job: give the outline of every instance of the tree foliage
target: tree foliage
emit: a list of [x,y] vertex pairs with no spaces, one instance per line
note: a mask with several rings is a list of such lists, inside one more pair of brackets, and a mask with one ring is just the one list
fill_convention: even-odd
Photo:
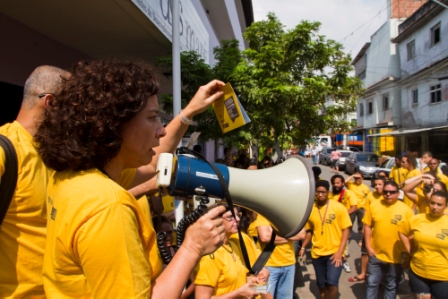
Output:
[[[358,78],[350,76],[352,69],[350,56],[344,53],[341,44],[318,34],[320,23],[303,21],[291,30],[285,30],[282,24],[273,13],[269,13],[266,20],[253,23],[246,31],[244,35],[250,47],[242,52],[243,58],[232,75],[233,82],[240,95],[240,99],[252,120],[249,128],[253,138],[262,142],[269,142],[276,147],[277,151],[289,143],[302,144],[313,135],[325,132],[330,128],[347,129],[350,124],[343,120],[341,116],[355,110],[357,98],[362,90],[361,83]],[[327,99],[334,101],[335,105],[326,108]]]
[[[231,83],[252,122],[226,134],[222,134],[212,108],[194,118],[198,125],[194,129],[201,132],[201,140],[220,139],[227,145],[237,146],[241,144],[247,145],[250,141],[264,148],[275,147],[281,157],[281,148],[287,148],[292,144],[304,144],[311,136],[326,132],[330,129],[348,131],[352,125],[342,117],[355,110],[357,99],[362,91],[362,85],[359,79],[350,75],[352,69],[350,56],[344,53],[342,45],[319,34],[320,23],[316,22],[303,21],[293,29],[285,30],[283,25],[274,14],[270,13],[265,21],[255,22],[245,30],[244,36],[250,47],[241,53],[237,40],[222,40],[220,46],[214,49],[216,64],[212,69],[196,52],[181,52],[182,107],[191,99],[199,87],[214,78]],[[163,95],[163,109],[168,112],[172,111],[172,95]],[[159,64],[171,73],[171,56],[159,58]],[[328,100],[334,101],[334,105],[327,105]]]

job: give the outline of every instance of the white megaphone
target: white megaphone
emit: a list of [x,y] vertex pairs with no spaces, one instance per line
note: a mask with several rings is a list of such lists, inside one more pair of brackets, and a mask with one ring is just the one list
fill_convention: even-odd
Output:
[[[304,226],[309,217],[314,203],[315,185],[313,172],[305,159],[299,156],[291,156],[282,163],[268,169],[254,170],[246,170],[230,167],[222,164],[214,163],[215,167],[220,171],[229,190],[230,195],[234,204],[249,209],[262,215],[270,221],[278,235],[287,238],[291,237],[298,233]],[[224,194],[217,175],[208,162],[190,155],[176,155],[171,169],[161,167],[160,180],[166,179],[165,184],[169,183],[168,189],[171,196],[188,197],[195,195],[195,189],[201,187],[212,197],[223,198]],[[172,154],[164,158],[161,154],[159,161],[171,159]]]

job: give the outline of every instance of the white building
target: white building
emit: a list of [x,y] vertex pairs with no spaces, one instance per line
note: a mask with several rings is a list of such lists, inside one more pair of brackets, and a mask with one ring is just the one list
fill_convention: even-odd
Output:
[[425,0],[420,1],[410,0],[388,0],[388,16],[387,20],[371,37],[371,41],[365,44],[352,62],[355,68],[355,73],[363,82],[365,89],[364,96],[358,101],[357,114],[357,127],[355,132],[362,133],[364,142],[364,150],[379,154],[394,155],[396,151],[395,141],[393,137],[382,137],[385,132],[391,131],[401,126],[401,98],[400,88],[396,82],[401,77],[400,62],[397,45],[390,41],[398,35],[398,25],[401,23],[423,4]]
[[398,83],[401,90],[401,110],[402,114],[401,127],[395,134],[400,133],[400,143],[404,144],[406,150],[419,153],[429,150],[438,158],[446,161],[448,157],[447,147],[448,143],[448,10],[434,2],[429,1],[424,5],[398,27],[399,33],[393,42],[398,43],[401,66],[401,79]]
[[[28,1],[2,0],[0,7],[0,38],[3,42],[0,48],[0,93],[2,97],[0,120],[0,125],[15,118],[21,103],[24,82],[35,67],[45,64],[53,65],[66,69],[71,67],[76,62],[82,59],[117,57],[142,59],[154,63],[159,56],[168,55],[172,52],[171,37],[172,12],[171,7],[172,0],[142,0],[86,1],[68,0],[58,1],[50,0]],[[212,66],[215,62],[213,56],[213,48],[218,46],[221,39],[239,39],[241,49],[245,49],[242,33],[253,21],[252,0],[181,0],[181,50],[195,50]],[[172,93],[172,84],[168,79],[163,82],[161,93]],[[206,157],[213,160],[214,156]]]

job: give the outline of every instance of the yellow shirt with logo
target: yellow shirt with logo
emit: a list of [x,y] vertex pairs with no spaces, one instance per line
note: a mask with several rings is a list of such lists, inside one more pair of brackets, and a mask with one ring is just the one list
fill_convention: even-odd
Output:
[[98,170],[92,170],[76,172],[72,171],[57,172],[52,176],[48,185],[48,232],[43,271],[44,286],[49,297],[74,297],[79,298],[92,297],[105,298],[112,295],[117,298],[138,297],[149,297],[152,283],[161,272],[161,262],[158,252],[155,233],[148,219],[133,196]]
[[391,169],[389,176],[389,178],[396,182],[399,185],[405,182],[406,178],[407,175],[409,171],[406,169],[402,167],[393,166]]
[[[42,271],[47,229],[46,200],[46,187],[50,174],[37,152],[33,142],[33,138],[23,127],[19,122],[15,121],[0,127],[0,134],[5,135],[12,143],[16,151],[18,162],[18,176],[16,189],[0,229],[0,298],[21,298],[29,296],[44,297],[44,292],[42,276]],[[0,146],[0,178],[5,172],[5,156],[3,150]]]
[[357,198],[358,202],[357,203],[358,208],[364,208],[367,195],[370,193],[370,188],[364,184],[363,183],[359,185],[353,182],[347,182],[347,188],[354,193]]
[[398,226],[400,223],[409,219],[413,216],[413,212],[411,208],[402,202],[398,200],[392,205],[385,204],[385,200],[381,200],[372,202],[369,209],[366,210],[362,222],[372,228],[371,245],[376,253],[376,258],[384,262],[395,264],[401,263],[401,254],[406,251],[398,235]]
[[[278,267],[282,267],[294,265],[296,261],[293,243],[293,241],[289,241],[288,243],[282,244],[278,244],[273,251],[271,256],[267,262],[266,266]],[[253,223],[254,227],[256,228],[260,226],[272,226],[270,222],[265,218],[262,215],[258,214],[257,219]],[[259,241],[258,239],[258,246],[262,251],[267,244]]]
[[[343,195],[341,203],[345,206],[348,211],[351,207],[352,206],[358,206],[358,200],[356,196],[353,192],[349,190],[345,190]],[[332,194],[334,193],[330,191],[328,198],[331,200],[335,201],[339,201],[340,195],[341,194]]]
[[[413,169],[411,172],[410,170],[406,176],[406,180],[407,180],[414,177],[418,176],[422,174],[420,170],[418,169]],[[412,208],[414,206],[414,202],[405,195],[403,201],[406,204],[410,207]]]
[[415,215],[407,221],[400,223],[399,228],[400,232],[407,236],[414,236],[415,251],[411,260],[410,267],[414,273],[424,278],[441,281],[448,281],[448,216],[444,215],[438,218],[433,217],[428,213]]
[[240,259],[235,253],[235,247],[231,245],[224,245],[218,248],[214,253],[202,257],[199,264],[196,269],[197,271],[195,280],[195,284],[209,286],[213,288],[213,296],[220,296],[231,292],[245,285],[246,281],[246,269]]
[[312,249],[311,253],[313,258],[317,258],[323,256],[327,256],[337,252],[341,243],[342,233],[343,229],[351,227],[352,225],[349,215],[346,208],[341,203],[329,200],[328,201],[328,205],[319,206],[315,202],[309,218],[304,229],[313,231],[312,242]]

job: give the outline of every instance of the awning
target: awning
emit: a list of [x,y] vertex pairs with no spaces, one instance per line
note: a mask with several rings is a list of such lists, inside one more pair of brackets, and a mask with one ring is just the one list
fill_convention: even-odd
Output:
[[404,129],[393,131],[381,133],[366,135],[366,137],[370,137],[387,136],[396,136],[409,134],[438,129],[448,128],[448,126],[440,126],[438,127],[423,128],[415,129]]

